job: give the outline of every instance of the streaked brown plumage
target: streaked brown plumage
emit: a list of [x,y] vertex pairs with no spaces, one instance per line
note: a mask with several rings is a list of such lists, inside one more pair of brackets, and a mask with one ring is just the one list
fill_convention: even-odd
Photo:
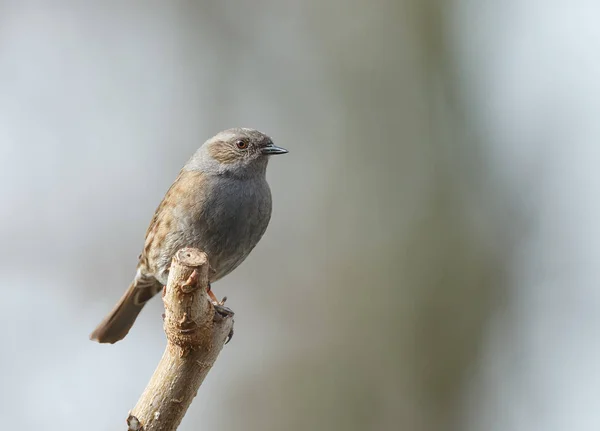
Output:
[[207,253],[212,271],[210,281],[216,281],[235,269],[248,255],[261,238],[269,223],[271,212],[271,194],[265,175],[269,155],[282,154],[288,151],[273,145],[269,137],[255,130],[238,128],[224,131],[204,143],[185,165],[159,205],[147,230],[144,247],[140,257],[135,278],[130,286],[113,310],[94,331],[90,338],[102,343],[113,343],[125,337],[145,303],[157,293],[167,281],[170,262],[176,251],[184,247],[195,247]]

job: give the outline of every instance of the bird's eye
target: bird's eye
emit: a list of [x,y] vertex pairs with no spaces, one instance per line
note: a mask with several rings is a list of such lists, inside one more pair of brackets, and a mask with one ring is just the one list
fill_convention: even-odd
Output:
[[237,148],[242,149],[247,149],[248,147],[248,142],[244,140],[239,140],[235,142],[237,143],[236,144]]

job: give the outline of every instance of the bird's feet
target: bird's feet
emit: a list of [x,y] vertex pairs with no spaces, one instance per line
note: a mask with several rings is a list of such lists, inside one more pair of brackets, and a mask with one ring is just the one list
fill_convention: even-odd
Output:
[[209,283],[207,291],[209,297],[214,306],[223,306],[227,299],[226,295],[220,302],[216,297],[211,289],[211,284]]
[[[234,316],[234,312],[223,304],[227,301],[227,297],[223,297],[223,298],[220,302],[212,291],[211,288],[211,284],[209,283],[207,291],[209,297],[210,297],[211,301],[216,313],[222,318],[230,318]],[[233,336],[233,326],[225,342],[226,345],[230,341]]]
[[[224,298],[224,300],[220,303],[222,304],[213,304],[214,310],[215,308],[215,313],[219,315],[221,319],[226,318],[230,318],[234,316],[234,312],[229,308],[222,305],[226,298]],[[231,329],[224,344],[228,344],[231,339],[232,339],[234,331],[233,327],[231,327]]]

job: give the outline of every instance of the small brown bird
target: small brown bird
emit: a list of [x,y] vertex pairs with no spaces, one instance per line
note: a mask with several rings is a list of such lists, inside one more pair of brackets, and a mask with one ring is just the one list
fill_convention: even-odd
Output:
[[[275,146],[270,138],[257,130],[242,128],[234,128],[219,133],[204,143],[187,162],[159,205],[147,230],[144,247],[139,259],[136,276],[128,289],[111,312],[92,333],[90,338],[101,343],[115,343],[126,336],[145,303],[166,285],[170,263],[175,253],[183,247],[195,247],[207,253],[212,270],[210,278],[211,283],[218,280],[229,273],[242,263],[264,234],[271,216],[271,193],[265,176],[269,155],[288,153],[285,149]],[[212,299],[216,301],[213,293],[209,292]]]

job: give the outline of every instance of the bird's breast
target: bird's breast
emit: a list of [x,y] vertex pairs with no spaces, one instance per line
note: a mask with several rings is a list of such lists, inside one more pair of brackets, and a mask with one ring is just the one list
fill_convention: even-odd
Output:
[[187,215],[180,222],[183,234],[189,236],[185,240],[189,245],[199,248],[208,254],[210,263],[215,272],[210,279],[214,281],[229,273],[243,261],[258,242],[266,230],[271,214],[271,196],[269,188],[264,178],[248,180],[214,177],[214,181],[210,181],[205,194],[201,196],[192,204],[190,209],[180,212]]

